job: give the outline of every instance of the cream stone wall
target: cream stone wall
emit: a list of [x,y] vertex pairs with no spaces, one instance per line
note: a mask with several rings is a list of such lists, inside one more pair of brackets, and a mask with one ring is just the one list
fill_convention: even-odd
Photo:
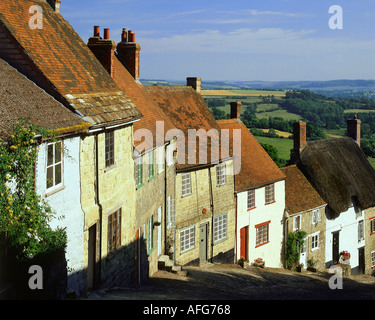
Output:
[[[98,135],[99,200],[102,207],[102,229],[100,233],[100,220],[99,207],[96,201],[96,197],[95,188],[96,184],[95,153],[95,133],[84,138],[81,143],[81,160],[80,164],[81,176],[81,200],[82,208],[85,214],[84,241],[85,266],[87,269],[88,263],[88,243],[89,237],[88,230],[93,224],[97,223],[97,236],[98,242],[101,233],[101,257],[102,283],[108,285],[112,285],[111,281],[122,283],[132,281],[134,270],[135,238],[136,223],[135,208],[135,195],[134,164],[132,156],[132,125],[127,127],[115,130],[114,136],[115,148],[115,164],[107,168],[105,166],[105,133],[101,131]],[[116,263],[116,253],[112,253],[108,255],[107,235],[108,229],[108,216],[112,214],[121,207],[122,212],[121,231],[121,247],[117,251],[122,254],[121,263],[125,264],[123,268],[119,268],[119,264]],[[117,271],[110,266],[117,264]],[[123,255],[127,255],[128,261],[124,261]],[[98,252],[100,247],[100,242],[97,243]],[[117,273],[115,277],[111,277],[111,274]],[[95,258],[99,259],[99,252]]]
[[[175,260],[177,264],[184,265],[193,262],[199,264],[199,246],[200,226],[207,224],[208,231],[207,238],[207,253],[208,260],[213,259],[217,261],[225,259],[235,260],[230,256],[234,254],[235,231],[235,211],[234,190],[233,167],[233,161],[226,161],[226,184],[217,187],[216,178],[216,166],[210,168],[206,168],[190,172],[191,176],[191,185],[192,193],[186,196],[182,196],[182,173],[178,173],[176,177],[176,217]],[[212,247],[213,235],[213,219],[220,214],[227,214],[227,237],[221,241],[216,243]],[[181,240],[180,242],[181,231],[188,227],[195,227],[195,247],[185,252],[181,252]],[[212,198],[210,187],[210,173],[211,174]]]
[[373,207],[368,209],[364,210],[365,230],[365,274],[370,274],[375,275],[375,264],[373,267],[372,264],[372,253],[374,256],[375,252],[375,233],[371,233],[370,224],[371,226],[371,220],[375,219],[375,208]]
[[[293,232],[293,221],[294,217],[300,216],[301,225],[299,230],[305,231],[307,234],[305,241],[307,241],[305,246],[306,250],[306,258],[304,264],[304,268],[308,268],[306,263],[310,258],[315,263],[314,267],[318,270],[323,271],[326,269],[325,264],[325,244],[326,240],[325,238],[326,234],[325,233],[326,225],[325,206],[320,207],[315,210],[319,210],[320,220],[319,222],[312,224],[313,214],[314,209],[308,211],[295,214],[290,216],[287,223],[288,232]],[[312,236],[318,236],[318,247],[312,248]]]
[[[136,227],[139,231],[140,237],[139,244],[140,248],[139,253],[140,257],[138,271],[140,275],[140,281],[145,280],[154,274],[158,269],[158,258],[165,253],[165,223],[166,198],[174,199],[175,165],[173,161],[167,161],[167,166],[165,170],[164,154],[165,146],[163,145],[152,150],[148,150],[142,157],[143,168],[142,183],[141,187],[137,188],[136,193]],[[152,216],[154,222],[160,222],[160,224],[153,227],[153,251],[147,250],[147,223]],[[149,170],[149,154],[151,151],[154,155],[154,175],[150,177]],[[158,215],[158,210],[161,210],[161,217],[160,221]]]

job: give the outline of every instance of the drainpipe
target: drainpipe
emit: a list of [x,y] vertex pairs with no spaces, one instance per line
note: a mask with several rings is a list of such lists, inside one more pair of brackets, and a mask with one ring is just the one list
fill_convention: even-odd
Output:
[[234,192],[235,200],[235,242],[234,259],[234,263],[238,262],[237,261],[237,249],[238,251],[237,244],[237,226],[237,216],[238,196],[236,192]]
[[98,150],[99,152],[98,143],[98,134],[95,134],[95,159],[96,189],[95,191],[96,195],[96,200],[99,210],[99,260],[98,264],[99,266],[98,275],[99,283],[101,280],[101,275],[102,249],[102,215],[103,209],[101,204],[99,194],[100,196],[99,187],[99,159]]
[[211,171],[211,167],[209,167],[208,170],[209,176],[210,194],[210,204],[212,217],[211,220],[211,263],[213,263],[213,258],[214,240],[214,208],[213,197],[212,180]]
[[[170,144],[170,141],[168,141],[164,146],[164,193],[164,254],[168,255],[167,248],[167,158],[167,148]],[[174,261],[175,259],[175,253],[174,255]],[[174,246],[174,251],[175,249],[175,244]]]

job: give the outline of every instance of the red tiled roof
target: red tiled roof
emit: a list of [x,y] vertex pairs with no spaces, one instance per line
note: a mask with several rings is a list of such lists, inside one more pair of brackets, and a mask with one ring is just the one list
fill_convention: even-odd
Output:
[[293,214],[313,209],[326,204],[324,200],[320,196],[296,165],[292,165],[287,167],[281,168],[282,172],[286,175],[286,186],[285,190],[286,198],[286,209],[288,210],[289,214]]
[[196,158],[195,162],[188,159],[190,155],[188,151],[190,142],[188,138],[190,129],[202,130],[204,138],[209,136],[208,130],[215,129],[218,134],[218,138],[220,134],[220,128],[209,109],[201,96],[191,86],[179,87],[150,86],[145,88],[151,97],[156,101],[159,106],[169,118],[175,127],[183,132],[185,136],[185,164],[178,163],[177,168],[181,170],[190,168],[195,166],[206,165],[203,163],[199,163],[199,158],[200,154],[207,158],[207,164],[211,164],[211,151],[213,151],[213,158],[219,159],[219,155],[216,151],[220,152],[220,140],[214,137],[207,139],[207,150],[199,149],[199,141],[196,142],[195,154]]
[[[285,176],[263,148],[254,137],[246,126],[239,119],[229,119],[227,120],[219,120],[217,121],[222,130],[227,128],[229,131],[229,137],[231,152],[236,151],[236,148],[241,150],[240,160],[241,160],[239,173],[235,177],[235,190],[239,192],[251,189],[280,180],[285,179]],[[233,133],[236,128],[241,131],[241,145],[238,140],[235,141],[235,145],[232,144],[233,138]],[[233,153],[235,164],[237,166],[238,157]]]
[[[156,121],[163,121],[164,125],[164,132],[166,135],[167,131],[175,128],[173,124],[167,116],[159,106],[150,96],[143,85],[137,82],[119,60],[115,56],[114,63],[114,80],[127,95],[137,107],[143,115],[140,121],[135,122],[133,126],[134,131],[141,129],[149,129],[153,135],[153,145],[150,145],[143,141],[142,145],[146,150],[156,146]],[[141,145],[141,141],[134,141],[136,147]],[[145,150],[139,150],[141,152]]]
[[[32,62],[41,76],[47,79],[52,87],[51,90],[55,90],[66,100],[90,122],[98,124],[103,123],[124,122],[139,118],[140,113],[126,95],[120,89],[72,27],[60,14],[54,12],[48,3],[44,0],[1,0],[0,5],[0,24],[16,41],[21,50]],[[42,29],[31,29],[28,22],[32,16],[29,12],[30,6],[37,5],[43,9],[43,24]]]

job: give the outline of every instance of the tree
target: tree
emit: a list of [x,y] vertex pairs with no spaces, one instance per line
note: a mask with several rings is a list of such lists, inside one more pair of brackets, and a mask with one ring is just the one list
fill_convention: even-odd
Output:
[[34,172],[34,167],[37,156],[37,144],[34,139],[37,130],[42,131],[34,126],[29,122],[20,120],[13,127],[12,133],[6,141],[0,140],[0,230],[6,232],[7,236],[7,244],[18,260],[22,261],[36,256],[41,253],[46,253],[65,248],[67,240],[65,230],[62,229],[52,230],[49,224],[54,214],[48,205],[36,192],[34,185],[35,181]]
[[278,167],[282,167],[286,165],[286,160],[284,159],[279,158],[278,151],[274,146],[267,144],[263,144],[261,143],[262,146],[271,158],[276,164]]

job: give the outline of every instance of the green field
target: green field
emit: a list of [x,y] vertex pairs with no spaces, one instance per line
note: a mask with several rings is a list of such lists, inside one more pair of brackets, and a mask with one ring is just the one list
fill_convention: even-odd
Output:
[[343,113],[371,113],[375,112],[375,110],[358,109],[347,109],[343,111],[345,112]]
[[284,91],[260,90],[255,90],[249,89],[247,90],[230,90],[233,92],[241,94],[255,94],[265,96],[270,96],[274,95],[275,97],[278,96],[285,96],[285,92]]
[[256,136],[255,137],[259,143],[268,144],[273,146],[278,150],[278,154],[281,159],[289,160],[290,158],[290,151],[293,147],[293,140],[291,139],[273,138]]
[[369,161],[373,168],[375,169],[375,158],[368,158]]

